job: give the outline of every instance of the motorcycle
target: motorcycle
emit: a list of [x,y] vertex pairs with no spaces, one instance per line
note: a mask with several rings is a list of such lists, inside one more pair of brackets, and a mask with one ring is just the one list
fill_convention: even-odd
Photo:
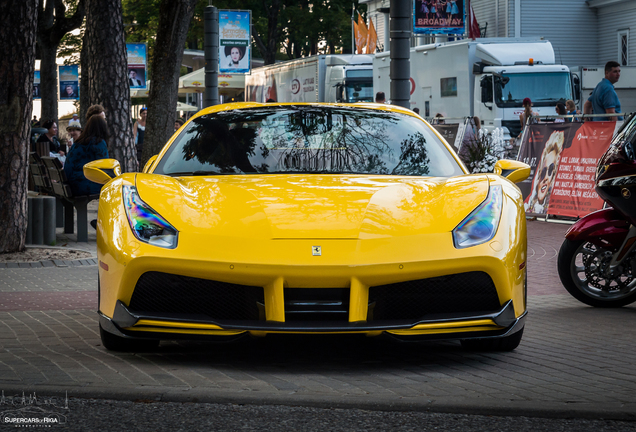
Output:
[[608,149],[598,162],[595,178],[595,191],[607,203],[606,208],[589,214],[574,223],[566,233],[565,238],[558,255],[558,271],[561,281],[568,292],[579,301],[592,306],[610,308],[623,306],[636,301],[636,116],[632,116],[624,124],[613,139]]

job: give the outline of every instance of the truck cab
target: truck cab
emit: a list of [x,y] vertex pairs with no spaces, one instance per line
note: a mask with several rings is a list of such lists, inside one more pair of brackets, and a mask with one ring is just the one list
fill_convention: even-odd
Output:
[[555,115],[555,108],[557,103],[564,103],[569,99],[574,99],[570,73],[567,67],[562,65],[522,65],[518,64],[506,67],[492,66],[485,67],[480,71],[475,70],[474,83],[475,89],[480,89],[474,92],[475,115],[479,116],[486,126],[501,127],[507,128],[511,136],[516,136],[522,131],[519,117],[524,111],[522,104],[523,99],[527,97],[533,101],[533,110],[542,115]]
[[372,56],[367,55],[349,56],[326,56],[325,61],[325,91],[324,102],[350,103],[361,102],[374,102],[373,81],[373,67]]

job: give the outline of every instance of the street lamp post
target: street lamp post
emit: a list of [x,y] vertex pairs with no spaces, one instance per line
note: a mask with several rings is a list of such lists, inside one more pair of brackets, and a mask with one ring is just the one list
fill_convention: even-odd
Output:
[[412,2],[403,0],[390,0],[390,77],[391,81],[390,90],[391,103],[406,108],[410,108],[410,46],[412,7]]
[[219,49],[219,20],[218,9],[210,5],[205,8],[204,17],[204,45],[205,67],[205,82],[204,107],[212,106],[219,103],[218,84],[218,69],[219,61],[218,57]]

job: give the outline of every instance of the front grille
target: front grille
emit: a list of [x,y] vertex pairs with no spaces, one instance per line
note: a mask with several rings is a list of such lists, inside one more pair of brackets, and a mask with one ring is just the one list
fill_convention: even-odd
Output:
[[369,306],[368,321],[405,319],[416,320],[423,319],[426,315],[443,314],[485,312],[497,312],[501,307],[495,286],[489,275],[483,272],[469,272],[458,274],[410,281],[386,285],[371,287],[369,293]]
[[134,312],[157,313],[169,313],[193,315],[205,315],[214,320],[230,319],[235,320],[259,320],[259,310],[263,310],[262,305],[264,301],[263,287],[258,287],[241,285],[158,272],[146,272],[139,278],[131,299],[129,309]]
[[348,321],[349,302],[350,292],[348,288],[343,289],[337,288],[284,288],[285,308],[285,321]]

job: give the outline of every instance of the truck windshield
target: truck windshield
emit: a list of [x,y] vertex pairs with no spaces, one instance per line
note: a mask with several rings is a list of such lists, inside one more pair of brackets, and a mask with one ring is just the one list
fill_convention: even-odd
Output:
[[[527,97],[531,99],[534,106],[554,106],[559,102],[564,102],[569,99],[573,99],[571,87],[570,76],[569,72],[534,72],[527,73],[503,74],[504,80],[495,76],[495,100],[498,107],[521,107],[523,99]],[[510,80],[504,84],[506,78]]]
[[346,82],[346,94],[348,103],[363,102],[374,102],[373,86],[372,82],[365,83],[357,82]]
[[419,176],[450,176],[463,174],[462,169],[441,141],[424,121],[412,116],[379,110],[310,106],[286,107],[288,106],[247,108],[209,114],[198,117],[189,122],[158,163],[154,173],[176,176],[239,174],[279,174],[283,173],[322,174],[369,174]]

